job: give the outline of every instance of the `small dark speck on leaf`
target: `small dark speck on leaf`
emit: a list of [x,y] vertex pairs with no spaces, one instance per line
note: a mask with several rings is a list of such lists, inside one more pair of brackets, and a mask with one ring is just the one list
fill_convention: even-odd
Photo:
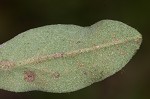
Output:
[[55,78],[59,78],[60,77],[60,73],[59,72],[55,72],[51,75]]
[[35,72],[31,71],[24,71],[24,80],[28,82],[33,82],[34,81],[36,76]]
[[76,44],[82,43],[81,42],[81,41],[77,41]]

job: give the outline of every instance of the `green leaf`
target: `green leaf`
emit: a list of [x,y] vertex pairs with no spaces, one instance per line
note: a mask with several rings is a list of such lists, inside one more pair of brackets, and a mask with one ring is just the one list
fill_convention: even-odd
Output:
[[102,80],[112,75],[124,67],[129,61],[135,53],[140,46],[142,41],[142,37],[140,33],[133,28],[121,22],[110,20],[103,20],[99,22],[87,27],[82,27],[74,25],[53,25],[45,26],[29,30],[20,34],[12,39],[1,45],[0,46],[0,88],[9,91],[20,92],[36,90],[51,92],[59,93],[70,92],[78,90],[88,86],[94,83]]

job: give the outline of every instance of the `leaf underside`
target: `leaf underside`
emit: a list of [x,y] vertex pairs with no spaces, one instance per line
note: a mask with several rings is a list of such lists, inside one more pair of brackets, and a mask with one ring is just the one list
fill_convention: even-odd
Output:
[[82,27],[74,25],[51,25],[32,29],[22,33],[10,40],[0,46],[0,88],[6,90],[17,92],[21,92],[35,90],[39,90],[43,91],[59,93],[70,92],[78,90],[90,85],[94,83],[102,80],[112,75],[124,67],[129,61],[135,53],[140,46],[142,41],[142,36],[138,31],[131,27],[121,22],[110,20],[103,20],[92,25],[87,27]]

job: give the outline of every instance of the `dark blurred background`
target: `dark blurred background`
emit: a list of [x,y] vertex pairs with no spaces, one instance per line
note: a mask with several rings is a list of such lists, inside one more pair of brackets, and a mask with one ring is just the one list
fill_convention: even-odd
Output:
[[62,94],[58,94],[36,91],[20,93],[16,93],[0,90],[0,99],[59,99],[150,99],[150,40],[150,0],[9,0],[0,0],[0,44],[1,44],[12,38],[18,34],[27,30],[33,28],[46,25],[55,24],[74,24],[82,26],[87,26],[92,24],[103,19],[111,19],[121,21],[137,29],[143,36],[143,42],[141,48],[138,52],[128,64],[120,71],[114,75],[100,82],[94,84],[81,90],[75,92]]

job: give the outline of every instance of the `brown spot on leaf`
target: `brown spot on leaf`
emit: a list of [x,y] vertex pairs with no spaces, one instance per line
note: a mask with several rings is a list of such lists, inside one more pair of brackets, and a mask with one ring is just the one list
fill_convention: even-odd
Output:
[[80,67],[83,67],[85,65],[83,63],[79,62],[76,64]]
[[81,41],[77,41],[76,44],[82,43],[81,42]]
[[33,82],[34,81],[36,76],[35,72],[31,71],[25,71],[24,74],[24,80],[28,82]]
[[52,75],[52,77],[57,78],[61,77],[60,76],[60,73],[58,72],[54,72]]
[[115,38],[113,42],[115,43],[113,44],[118,44],[119,40],[118,38]]
[[85,71],[83,71],[83,74],[85,75],[89,74]]
[[137,38],[139,39],[135,39],[135,41],[139,46],[142,41],[142,38]]

